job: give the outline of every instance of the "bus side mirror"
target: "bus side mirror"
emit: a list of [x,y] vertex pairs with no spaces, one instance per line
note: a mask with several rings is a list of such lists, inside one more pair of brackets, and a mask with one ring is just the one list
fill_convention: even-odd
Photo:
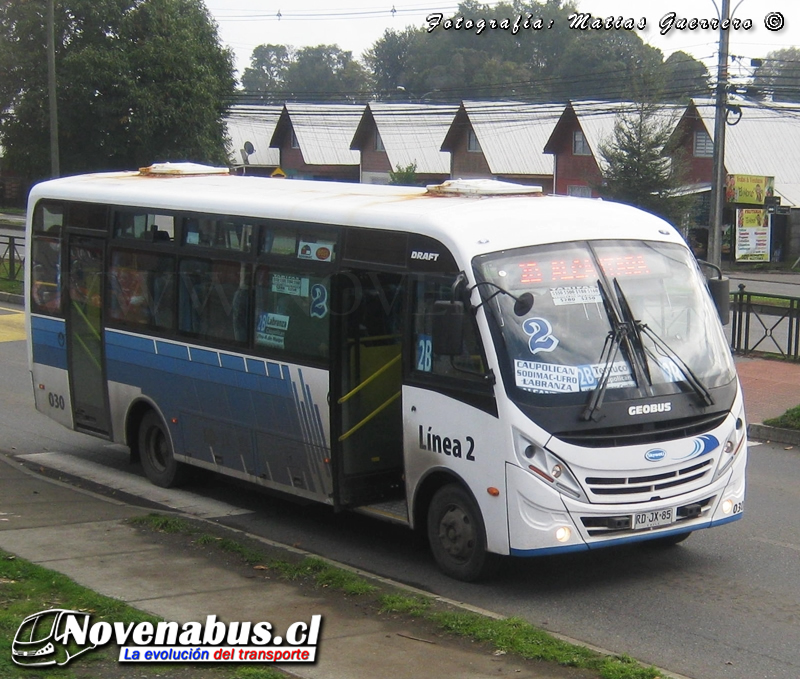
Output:
[[442,301],[434,301],[432,324],[432,349],[434,355],[456,356],[461,354],[463,343],[464,317],[464,303],[459,301]]
[[721,268],[709,262],[697,259],[698,264],[712,269],[716,272],[718,278],[709,278],[706,280],[708,287],[710,293],[718,314],[723,325],[727,325],[730,320],[730,280],[724,276]]
[[727,325],[730,320],[730,279],[725,277],[708,279],[707,282],[715,307],[723,325]]

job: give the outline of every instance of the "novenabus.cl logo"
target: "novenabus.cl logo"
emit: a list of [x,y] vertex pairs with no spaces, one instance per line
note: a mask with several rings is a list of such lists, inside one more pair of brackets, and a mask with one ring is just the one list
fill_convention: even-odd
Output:
[[65,664],[80,654],[112,642],[119,646],[118,662],[214,662],[225,661],[241,663],[315,662],[322,621],[322,615],[312,615],[310,622],[298,621],[290,624],[279,634],[268,621],[219,621],[215,615],[208,615],[204,622],[192,621],[181,624],[168,621],[127,623],[103,621],[90,623],[90,615],[73,610],[51,609],[25,617],[12,642],[12,659],[18,665],[39,667]]
[[85,627],[89,619],[89,615],[78,611],[62,609],[48,609],[31,615],[25,618],[18,629],[12,644],[12,661],[18,665],[39,667],[65,664],[75,657],[85,652],[96,648],[97,644],[86,639],[82,645],[70,641],[69,629]]

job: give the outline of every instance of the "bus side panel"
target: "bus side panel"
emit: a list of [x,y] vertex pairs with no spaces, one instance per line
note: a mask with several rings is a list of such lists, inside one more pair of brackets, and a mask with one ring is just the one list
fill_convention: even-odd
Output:
[[[460,478],[479,504],[486,530],[488,551],[500,554],[509,554],[507,506],[505,484],[504,460],[511,445],[510,435],[497,417],[442,394],[415,387],[403,386],[404,433],[404,451],[408,497],[414,502],[421,482],[433,469],[449,470],[454,477]],[[488,488],[496,488],[500,493],[494,497],[488,492]]]
[[[328,372],[323,370],[285,365],[267,360],[116,331],[108,330],[106,352],[109,381],[123,385],[136,385],[143,397],[157,404],[170,428],[176,456],[184,461],[281,490],[326,502],[330,501],[332,482],[328,460],[330,456],[328,410],[327,406]],[[130,395],[134,393],[117,385],[113,393]],[[121,403],[111,408],[115,414],[123,408]]]
[[30,344],[32,352],[31,370],[35,404],[38,410],[70,429],[74,428],[67,367],[67,356],[65,326],[65,320],[45,316],[31,315],[30,330]]

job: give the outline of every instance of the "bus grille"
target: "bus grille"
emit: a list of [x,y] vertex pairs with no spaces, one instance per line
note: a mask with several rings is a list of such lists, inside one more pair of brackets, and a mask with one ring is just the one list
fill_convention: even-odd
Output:
[[635,424],[616,427],[558,432],[553,434],[557,439],[576,446],[595,448],[653,444],[678,438],[687,438],[699,435],[717,428],[725,419],[728,413],[716,413],[695,417]]
[[594,476],[585,478],[585,483],[592,495],[600,502],[643,502],[658,498],[669,497],[689,490],[685,486],[690,485],[694,486],[703,485],[698,483],[712,472],[714,460],[708,459],[682,468],[650,475],[623,477]]

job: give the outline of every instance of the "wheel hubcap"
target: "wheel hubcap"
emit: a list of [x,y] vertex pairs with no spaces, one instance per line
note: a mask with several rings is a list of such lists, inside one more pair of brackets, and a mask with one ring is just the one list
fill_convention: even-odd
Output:
[[439,535],[442,546],[449,555],[460,560],[466,560],[472,553],[475,543],[475,534],[472,522],[468,513],[458,506],[451,506],[440,520]]

